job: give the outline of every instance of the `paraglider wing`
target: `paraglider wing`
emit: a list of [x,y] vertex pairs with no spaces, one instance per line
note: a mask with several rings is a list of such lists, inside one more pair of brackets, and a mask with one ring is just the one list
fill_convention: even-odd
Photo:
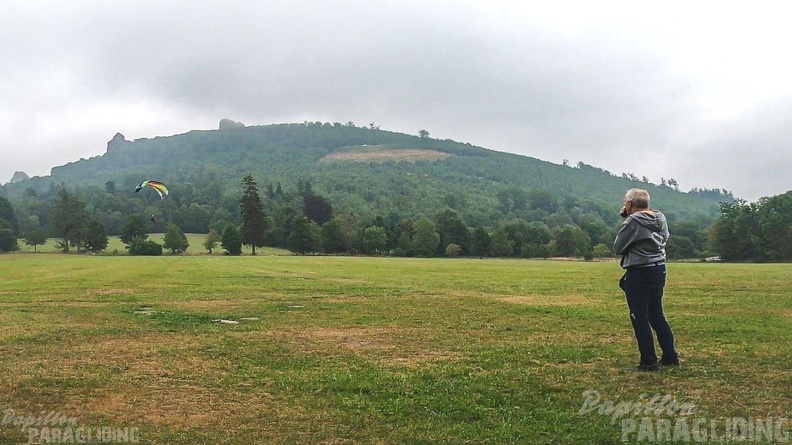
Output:
[[165,199],[166,196],[168,196],[168,190],[166,186],[162,182],[153,180],[147,180],[142,183],[136,187],[135,192],[137,193],[145,186],[150,187],[157,191],[161,199]]

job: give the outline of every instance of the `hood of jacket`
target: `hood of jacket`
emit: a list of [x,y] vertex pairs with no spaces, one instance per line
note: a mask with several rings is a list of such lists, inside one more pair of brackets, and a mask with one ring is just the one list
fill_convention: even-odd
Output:
[[640,225],[653,232],[668,232],[667,225],[667,221],[665,215],[659,211],[654,211],[650,212],[636,212],[629,216],[628,219],[632,219]]

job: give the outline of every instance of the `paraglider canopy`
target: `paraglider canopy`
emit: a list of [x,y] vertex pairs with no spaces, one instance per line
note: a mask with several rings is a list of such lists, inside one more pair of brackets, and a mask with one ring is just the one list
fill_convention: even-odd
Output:
[[161,199],[165,199],[166,196],[168,196],[168,190],[166,186],[162,182],[153,180],[147,180],[138,185],[135,189],[135,193],[138,193],[143,187],[147,186],[152,188],[157,191]]

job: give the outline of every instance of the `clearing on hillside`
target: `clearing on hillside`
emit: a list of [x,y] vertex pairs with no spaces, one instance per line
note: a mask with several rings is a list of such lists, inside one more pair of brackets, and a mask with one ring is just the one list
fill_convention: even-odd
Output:
[[454,156],[453,154],[433,150],[414,148],[391,148],[385,145],[363,145],[365,146],[347,147],[347,151],[332,153],[320,159],[320,162],[339,161],[370,162],[384,162],[388,161],[403,162],[407,162],[430,161],[439,160]]

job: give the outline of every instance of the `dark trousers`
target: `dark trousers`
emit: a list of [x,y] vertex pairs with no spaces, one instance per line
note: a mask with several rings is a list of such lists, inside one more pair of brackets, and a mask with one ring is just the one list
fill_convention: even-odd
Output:
[[677,359],[672,330],[663,313],[662,300],[666,277],[666,266],[662,264],[657,266],[628,268],[620,281],[620,287],[625,293],[631,320],[640,353],[640,365],[645,366],[654,366],[657,362],[657,358],[652,330],[656,333],[658,341],[664,357],[668,359]]

